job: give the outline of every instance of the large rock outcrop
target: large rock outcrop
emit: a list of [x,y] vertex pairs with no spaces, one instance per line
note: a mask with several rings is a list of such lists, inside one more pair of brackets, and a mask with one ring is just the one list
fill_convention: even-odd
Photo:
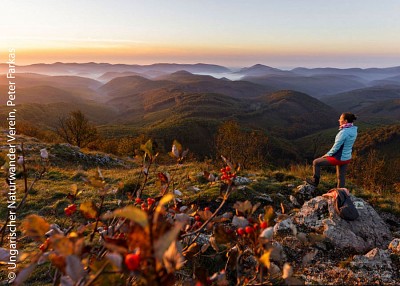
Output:
[[352,200],[356,206],[360,215],[358,219],[354,221],[348,221],[341,219],[335,211],[332,199],[319,196],[306,202],[298,213],[294,216],[293,221],[298,225],[316,233],[321,234],[331,241],[335,248],[346,249],[360,253],[364,253],[376,247],[386,249],[392,238],[390,230],[378,214],[368,203],[361,199],[351,196]]

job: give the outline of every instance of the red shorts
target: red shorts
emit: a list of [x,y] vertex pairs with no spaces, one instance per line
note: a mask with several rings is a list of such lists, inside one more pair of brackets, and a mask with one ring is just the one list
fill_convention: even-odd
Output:
[[350,163],[351,159],[343,161],[337,160],[335,157],[330,156],[326,157],[326,158],[330,164],[335,166],[338,165],[340,166],[343,165]]

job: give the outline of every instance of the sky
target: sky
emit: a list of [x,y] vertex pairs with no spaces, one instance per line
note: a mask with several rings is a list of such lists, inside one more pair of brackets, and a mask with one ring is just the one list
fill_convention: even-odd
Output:
[[162,62],[177,63],[212,63],[232,67],[244,67],[259,63],[279,68],[308,67],[381,67],[400,66],[400,0],[203,0],[73,0],[65,1],[43,0],[23,0],[15,1],[3,0],[0,4],[0,62],[7,62],[9,48],[16,48],[17,64],[65,62],[102,62],[132,64],[149,64]]

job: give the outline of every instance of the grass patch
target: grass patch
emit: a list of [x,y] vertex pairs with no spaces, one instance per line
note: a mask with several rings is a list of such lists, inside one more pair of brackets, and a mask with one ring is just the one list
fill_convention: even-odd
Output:
[[68,179],[68,177],[63,173],[59,171],[49,171],[46,176],[49,180],[54,181],[62,181]]

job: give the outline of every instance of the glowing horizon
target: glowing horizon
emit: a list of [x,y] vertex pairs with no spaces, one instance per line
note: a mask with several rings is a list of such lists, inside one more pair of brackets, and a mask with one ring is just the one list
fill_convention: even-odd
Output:
[[334,1],[305,0],[301,1],[291,0],[269,1],[255,0],[247,2],[237,0],[225,1],[197,1],[171,0],[129,1],[123,0],[112,3],[105,0],[55,4],[49,0],[22,1],[16,3],[11,1],[0,4],[3,11],[8,11],[0,20],[5,29],[0,40],[0,62],[6,62],[5,56],[9,47],[17,48],[18,65],[38,63],[71,62],[103,62],[129,64],[150,64],[158,62],[197,63],[201,62],[229,66],[249,66],[258,63],[281,68],[301,66],[314,67],[381,67],[400,66],[400,3],[396,0],[383,0],[378,2],[373,0]]

